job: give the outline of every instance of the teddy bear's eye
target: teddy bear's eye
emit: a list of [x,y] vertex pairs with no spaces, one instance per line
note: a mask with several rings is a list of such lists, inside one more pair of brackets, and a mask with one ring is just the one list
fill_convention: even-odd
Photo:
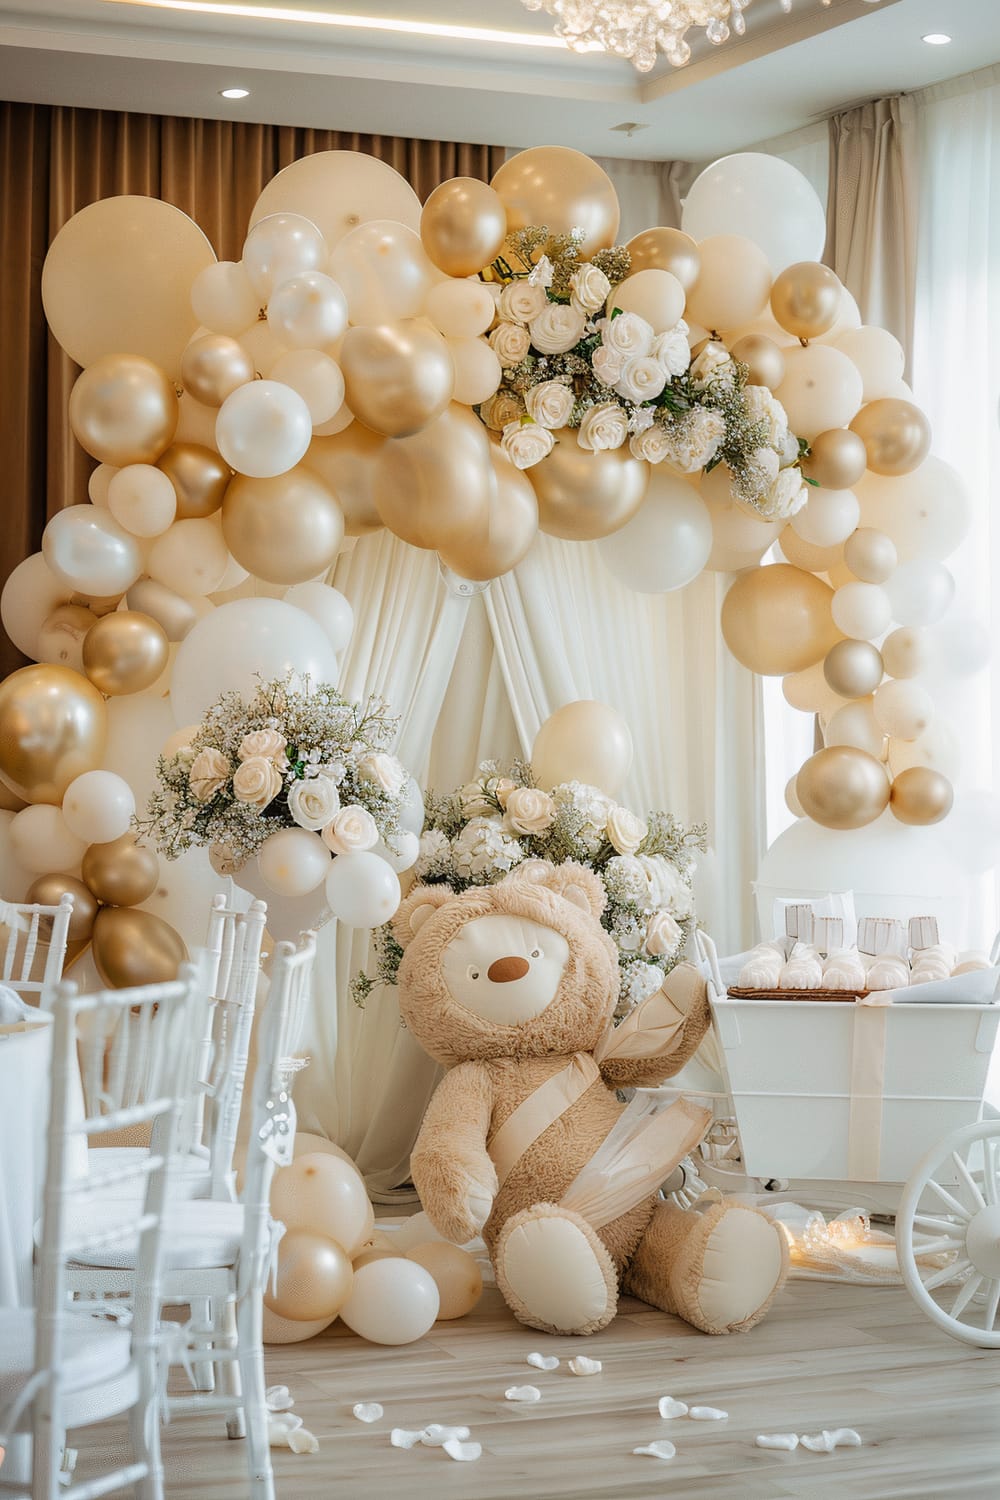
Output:
[[533,960],[542,957],[542,950],[536,947],[531,953],[530,956]]
[[480,970],[474,965],[469,967],[467,972],[469,980],[477,980],[480,976]]

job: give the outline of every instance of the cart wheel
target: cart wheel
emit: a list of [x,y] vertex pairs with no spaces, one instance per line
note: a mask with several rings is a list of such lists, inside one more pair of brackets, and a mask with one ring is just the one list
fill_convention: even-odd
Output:
[[[933,1322],[961,1341],[984,1348],[1000,1348],[997,1314],[1000,1303],[1000,1121],[986,1121],[955,1131],[925,1155],[906,1184],[896,1219],[897,1255],[904,1282],[916,1302]],[[933,1267],[918,1265],[916,1255],[947,1257],[946,1263]],[[914,1230],[928,1237],[915,1247]]]

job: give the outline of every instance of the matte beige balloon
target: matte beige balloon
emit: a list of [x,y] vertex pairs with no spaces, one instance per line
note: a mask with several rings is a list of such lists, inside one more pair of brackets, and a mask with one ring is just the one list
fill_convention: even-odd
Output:
[[[99,906],[90,890],[81,880],[63,873],[53,873],[38,876],[29,888],[24,898],[26,902],[39,905],[58,906],[64,893],[73,897],[73,908],[67,935],[70,942],[89,942]],[[51,935],[42,925],[39,935],[44,939]],[[44,919],[44,923],[50,926],[52,919]]]
[[863,440],[867,454],[868,468],[879,474],[893,476],[908,474],[923,462],[930,450],[931,432],[927,418],[919,408],[909,401],[887,398],[871,402],[862,408],[849,426]]
[[430,1241],[407,1250],[405,1258],[423,1266],[433,1278],[438,1289],[440,1299],[439,1320],[450,1320],[464,1316],[476,1306],[482,1294],[483,1286],[482,1275],[474,1257],[464,1250],[446,1241]]
[[852,488],[863,476],[867,467],[867,454],[864,443],[856,433],[847,428],[834,428],[818,434],[812,441],[810,454],[802,460],[801,467],[805,476],[816,481],[821,487],[837,490]]
[[39,631],[36,655],[39,662],[64,666],[76,672],[83,673],[82,655],[84,638],[98,618],[94,612],[82,605],[60,604],[49,615]]
[[262,1334],[263,1343],[268,1346],[285,1346],[306,1341],[313,1338],[330,1325],[335,1320],[326,1318],[311,1320],[307,1322],[281,1318],[264,1305],[263,1309]]
[[730,351],[734,359],[748,366],[749,383],[764,386],[773,391],[781,384],[785,373],[785,357],[783,351],[773,340],[762,334],[747,334],[733,343]]
[[796,793],[805,814],[824,827],[836,830],[849,830],[869,825],[884,811],[889,802],[890,783],[883,765],[865,751],[842,745],[821,750],[804,763],[796,778]]
[[373,485],[375,500],[383,523],[403,540],[422,548],[435,550],[457,535],[475,535],[487,526],[491,494],[495,486],[486,429],[469,409],[454,403],[442,415],[416,435],[385,443],[376,461]]
[[148,615],[132,610],[109,613],[93,625],[83,643],[83,666],[87,677],[104,695],[115,696],[140,692],[154,683],[166,665],[168,652],[168,638],[161,625]]
[[301,1228],[326,1235],[340,1244],[349,1257],[353,1257],[370,1239],[374,1222],[374,1214],[363,1179],[351,1162],[325,1153],[309,1153],[293,1160],[290,1165],[279,1169],[273,1180],[270,1199],[272,1215],[291,1229]]
[[96,359],[78,378],[69,396],[69,425],[83,448],[100,462],[119,467],[135,463],[154,464],[169,445],[176,429],[179,413],[177,397],[173,385],[161,368],[141,356],[115,353]]
[[577,700],[561,706],[541,724],[532,746],[531,763],[539,784],[545,791],[560,783],[576,780],[598,787],[608,795],[615,795],[627,777],[632,764],[634,750],[632,738],[627,722],[616,710],[604,703],[592,700]]
[[210,333],[193,340],[184,351],[181,364],[181,380],[184,387],[199,403],[217,408],[235,389],[253,379],[255,374],[253,360],[237,340],[222,334]]
[[496,482],[490,493],[486,515],[466,535],[457,535],[439,548],[441,559],[453,572],[466,579],[485,581],[501,575],[517,565],[531,548],[538,531],[538,502],[531,484],[524,473],[516,469],[497,448],[493,448],[489,456]]
[[152,896],[159,879],[159,860],[155,852],[139,844],[132,833],[127,833],[108,843],[90,845],[83,857],[81,872],[84,883],[97,900],[109,906],[129,907],[138,905]]
[[177,519],[190,519],[203,518],[220,509],[233,472],[218,453],[197,443],[175,442],[159,458],[157,465],[171,479],[177,496]]
[[290,1229],[282,1238],[278,1248],[276,1272],[273,1281],[269,1279],[264,1295],[264,1305],[279,1317],[305,1322],[335,1317],[350,1295],[353,1279],[351,1263],[341,1246],[328,1237],[303,1229]]
[[302,461],[302,467],[316,474],[335,496],[344,514],[345,533],[350,536],[358,536],[379,530],[383,524],[374,500],[374,484],[377,459],[387,440],[356,421],[339,433],[330,437],[315,437]]
[[731,473],[723,463],[700,478],[699,489],[708,510],[713,530],[713,546],[705,566],[708,571],[737,572],[757,564],[782,531],[782,523],[765,521],[734,501],[730,485]]
[[103,697],[87,679],[65,667],[47,664],[22,667],[0,682],[0,776],[11,790],[28,802],[60,805],[65,789],[80,774],[101,767],[108,721]]
[[333,563],[344,536],[344,518],[336,499],[316,475],[300,465],[274,478],[258,479],[237,475],[228,488],[222,512],[222,528],[226,543],[237,562],[258,578],[277,584],[294,584],[313,578]]
[[196,223],[179,209],[155,197],[126,195],[100,199],[77,212],[56,235],[43,264],[41,288],[43,305],[53,335],[70,357],[85,368],[108,354],[135,354],[148,358],[174,378],[179,374],[182,353],[198,324],[189,296],[196,276],[217,260],[208,239]]
[[364,153],[348,150],[333,150],[309,154],[287,165],[264,187],[249,217],[251,226],[270,215],[285,212],[304,215],[320,229],[331,251],[358,224],[381,219],[395,220],[418,232],[422,207],[419,198],[407,181],[387,163]]
[[701,258],[697,243],[692,237],[674,228],[659,226],[645,230],[628,241],[626,246],[631,258],[632,273],[645,269],[660,269],[668,271],[680,281],[686,292],[694,286],[700,272]]
[[388,437],[407,437],[422,430],[446,409],[454,389],[454,368],[445,339],[433,328],[413,318],[371,327],[349,327],[341,345],[340,362],[345,381],[347,405],[357,419],[376,432]]
[[803,540],[791,525],[787,525],[780,532],[778,539],[781,552],[785,559],[795,567],[814,573],[825,573],[843,561],[843,544],[838,544],[827,547],[816,546]]
[[174,928],[153,914],[133,908],[104,906],[97,914],[92,937],[94,960],[100,977],[111,989],[171,981],[176,978],[180,966],[188,957],[186,946]]
[[878,649],[869,642],[853,639],[846,639],[836,643],[827,655],[824,662],[824,673],[827,682],[834,692],[846,699],[864,698],[873,693],[882,681],[884,670],[883,660]]
[[954,790],[948,778],[929,767],[914,766],[898,774],[892,782],[889,809],[900,822],[913,826],[928,826],[942,821],[950,813],[954,800]]
[[869,527],[858,527],[844,543],[844,563],[854,577],[862,581],[877,584],[885,583],[895,570],[898,562],[897,548],[891,538],[883,532]]
[[128,590],[125,599],[127,609],[148,615],[162,628],[169,642],[179,642],[188,634],[202,614],[195,601],[179,594],[165,585],[151,578],[142,578]]
[[712,236],[702,241],[699,247],[701,262],[698,280],[688,293],[686,320],[698,323],[710,330],[738,329],[758,316],[766,305],[772,282],[770,265],[764,252],[752,241],[744,236],[727,234]]
[[585,231],[580,248],[581,258],[587,259],[599,249],[612,246],[615,242],[620,220],[620,209],[614,187],[609,176],[594,160],[575,150],[560,146],[539,146],[522,151],[504,163],[493,177],[490,184],[505,206],[508,233],[530,226],[547,226],[551,233],[567,233],[577,227]]
[[506,209],[495,189],[480,180],[467,177],[457,177],[443,183],[430,194],[421,213],[420,233],[427,255],[438,268],[454,278],[474,275],[491,263],[499,252],[507,232]]
[[812,574],[786,564],[774,564],[741,574],[730,587],[722,606],[721,625],[726,644],[740,663],[761,675],[780,675],[801,671],[822,659],[840,637],[831,615],[832,590]]
[[538,498],[540,530],[557,537],[574,540],[594,540],[620,530],[636,514],[644,499],[649,479],[649,465],[630,455],[628,448],[592,452],[579,447],[576,429],[567,428],[556,433],[556,443],[549,455],[526,471]]
[[772,313],[781,327],[798,338],[806,340],[819,337],[830,330],[837,321],[843,289],[840,280],[832,270],[817,262],[804,261],[790,265],[779,274],[772,287],[770,300]]

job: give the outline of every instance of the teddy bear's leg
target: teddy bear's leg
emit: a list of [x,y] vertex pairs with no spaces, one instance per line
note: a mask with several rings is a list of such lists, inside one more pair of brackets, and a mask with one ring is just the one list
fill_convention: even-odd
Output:
[[519,1212],[505,1223],[493,1253],[497,1284],[516,1317],[527,1326],[553,1333],[589,1334],[603,1328],[615,1314],[618,1298],[618,1274],[607,1250],[589,1223],[574,1212],[549,1203],[539,1203]]
[[717,1202],[705,1211],[683,1210],[667,1202],[659,1203],[622,1281],[624,1290],[657,1307],[680,1316],[707,1334],[747,1331],[764,1316],[786,1276],[788,1260],[787,1244],[781,1229],[753,1208]]

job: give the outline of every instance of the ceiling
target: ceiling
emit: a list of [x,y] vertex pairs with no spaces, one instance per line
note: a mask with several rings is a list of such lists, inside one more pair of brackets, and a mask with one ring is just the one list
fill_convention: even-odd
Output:
[[[516,0],[206,0],[0,0],[0,98],[199,117],[228,118],[500,145],[567,144],[599,156],[702,161],[786,133],[863,99],[914,89],[1000,60],[999,0],[797,0],[786,15],[779,0],[754,0],[747,13],[747,35],[716,48],[702,41],[688,67],[675,71],[664,60],[652,74],[638,75],[629,64],[601,53],[574,54],[553,38],[551,17],[528,11]],[[384,21],[465,29],[461,36],[378,29]],[[225,102],[218,91],[234,84],[251,90],[244,101]],[[951,33],[950,46],[929,47],[920,38],[932,30]],[[332,24],[349,9],[354,25]]]

